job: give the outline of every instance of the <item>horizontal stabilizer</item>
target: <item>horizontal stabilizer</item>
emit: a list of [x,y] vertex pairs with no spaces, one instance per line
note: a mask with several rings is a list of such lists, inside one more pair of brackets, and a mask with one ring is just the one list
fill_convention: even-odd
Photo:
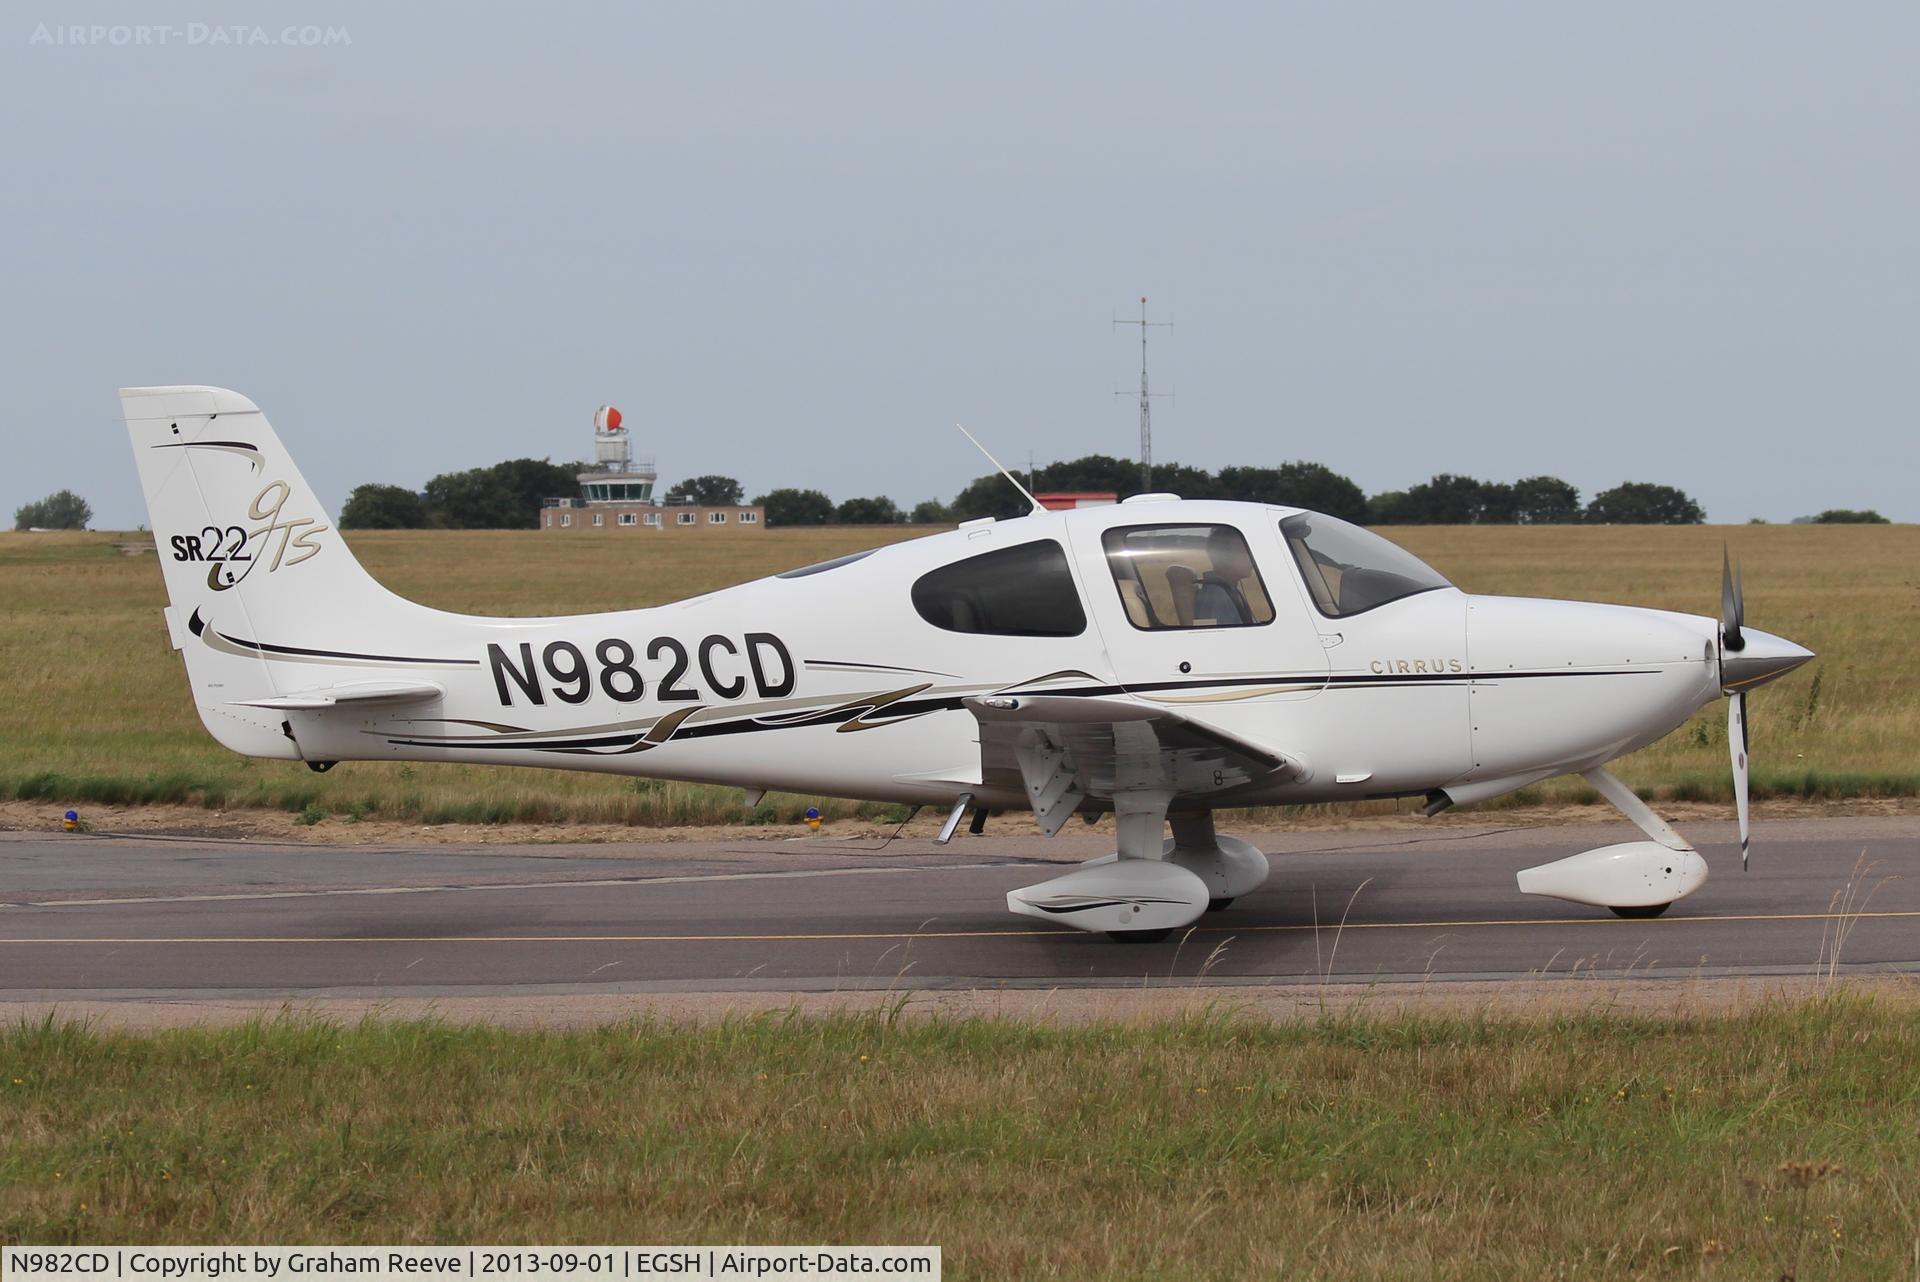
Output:
[[439,684],[419,682],[363,682],[338,685],[272,698],[238,701],[242,706],[285,711],[304,710],[325,710],[343,706],[365,707],[419,703],[442,698],[446,691]]

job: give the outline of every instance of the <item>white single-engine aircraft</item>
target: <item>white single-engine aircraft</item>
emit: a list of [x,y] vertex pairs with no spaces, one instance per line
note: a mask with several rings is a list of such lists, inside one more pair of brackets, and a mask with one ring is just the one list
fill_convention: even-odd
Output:
[[1650,917],[1705,883],[1704,860],[1604,765],[1666,735],[1712,699],[1731,694],[1729,730],[1744,863],[1747,846],[1745,692],[1810,660],[1809,650],[1744,626],[1740,589],[1725,565],[1720,619],[1601,604],[1467,595],[1394,543],[1337,519],[1291,508],[1144,494],[1112,506],[982,521],[654,608],[553,618],[479,618],[404,601],[364,573],[256,405],[228,389],[178,385],[120,392],[168,589],[167,625],[207,730],[232,751],[327,769],[340,760],[421,760],[553,767],[729,785],[944,807],[943,843],[971,810],[975,832],[991,810],[1029,809],[1049,837],[1075,815],[1117,814],[1117,853],[1007,896],[1011,911],[1125,939],[1157,939],[1263,884],[1270,864],[1249,842],[1215,834],[1214,812],[1236,807],[1421,796],[1430,814],[1578,771],[1650,838],[1596,849],[1519,873],[1519,890]]

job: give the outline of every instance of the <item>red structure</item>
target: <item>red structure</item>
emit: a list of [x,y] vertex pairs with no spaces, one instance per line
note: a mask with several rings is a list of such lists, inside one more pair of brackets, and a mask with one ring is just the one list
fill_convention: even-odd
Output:
[[1114,504],[1119,500],[1116,492],[1037,492],[1034,497],[1045,509],[1055,511]]

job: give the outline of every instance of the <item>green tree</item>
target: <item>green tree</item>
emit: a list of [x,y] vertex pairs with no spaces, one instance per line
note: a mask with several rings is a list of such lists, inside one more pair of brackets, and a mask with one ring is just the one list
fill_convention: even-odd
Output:
[[1820,513],[1812,518],[1810,523],[1817,524],[1889,524],[1890,520],[1873,510],[1830,509]]
[[[1113,456],[1094,454],[1076,459],[1051,463],[1039,468],[1028,483],[1037,491],[1113,492],[1122,497],[1140,492],[1140,470],[1137,461],[1125,460]],[[1157,474],[1154,486],[1159,489],[1161,483]]]
[[63,489],[41,500],[23,505],[15,512],[15,530],[34,529],[77,530],[86,529],[92,518],[92,510],[87,501],[69,489]]
[[950,522],[951,518],[946,506],[937,500],[928,499],[915,505],[909,518],[913,524],[938,524]]
[[1405,492],[1403,510],[1397,524],[1441,524],[1456,525],[1477,523],[1483,508],[1483,483],[1469,476],[1443,473],[1433,477],[1430,481],[1412,486]]
[[462,471],[439,474],[429,479],[424,488],[424,501],[434,525],[450,528],[510,528],[521,523],[514,521],[515,507],[512,494],[490,468],[475,468]]
[[994,473],[976,478],[960,491],[949,508],[949,513],[957,522],[991,516],[1006,519],[1026,514],[1031,507],[1015,487],[1002,475]]
[[543,459],[519,458],[496,464],[492,470],[511,497],[515,517],[510,528],[532,527],[537,525],[543,501],[548,497],[577,496],[580,490],[579,475],[585,468],[584,464],[572,462],[559,464]]
[[1366,523],[1370,525],[1400,525],[1417,523],[1411,517],[1408,492],[1404,490],[1382,492],[1372,496],[1367,501]]
[[437,475],[428,481],[423,492],[430,523],[450,528],[531,528],[537,524],[543,498],[579,494],[578,465],[557,465],[547,460],[513,459],[487,467]]
[[1317,463],[1299,461],[1286,463],[1276,468],[1252,466],[1230,466],[1221,469],[1214,478],[1213,493],[1220,498],[1297,507],[1357,523],[1368,519],[1368,500],[1358,485],[1345,476]]
[[834,511],[833,503],[824,493],[812,489],[780,488],[754,499],[754,504],[763,507],[766,522],[770,526],[822,525],[832,520]]
[[[1178,463],[1155,463],[1152,472],[1153,492],[1176,494],[1184,498],[1205,498],[1218,497],[1214,477],[1205,470]],[[1131,484],[1120,489],[1121,498],[1141,491],[1136,467],[1136,474]]]
[[340,511],[339,526],[343,529],[408,529],[425,527],[429,522],[426,504],[418,493],[400,486],[374,483],[367,483],[355,488]]
[[1516,481],[1512,487],[1514,503],[1514,520],[1527,524],[1557,524],[1578,522],[1582,516],[1578,489],[1560,478],[1549,476],[1536,476]]
[[699,505],[712,507],[737,505],[742,502],[743,490],[739,482],[731,477],[709,474],[681,481],[670,489],[666,496],[669,501],[684,501]]
[[1487,482],[1481,484],[1472,522],[1479,524],[1514,524],[1519,522],[1516,486],[1502,482]]
[[881,496],[868,498],[852,498],[841,503],[834,512],[837,523],[854,525],[897,524],[902,518],[901,512],[890,498]]
[[1705,518],[1703,510],[1693,499],[1677,488],[1645,482],[1628,482],[1599,494],[1587,505],[1585,521],[1600,524],[1702,524]]

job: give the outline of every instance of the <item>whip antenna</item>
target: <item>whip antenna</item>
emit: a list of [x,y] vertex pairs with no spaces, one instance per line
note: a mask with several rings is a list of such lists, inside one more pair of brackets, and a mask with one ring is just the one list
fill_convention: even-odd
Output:
[[961,424],[956,423],[956,427],[1021,494],[1032,506],[1032,512],[1037,513],[1045,510],[1033,495],[989,450]]

